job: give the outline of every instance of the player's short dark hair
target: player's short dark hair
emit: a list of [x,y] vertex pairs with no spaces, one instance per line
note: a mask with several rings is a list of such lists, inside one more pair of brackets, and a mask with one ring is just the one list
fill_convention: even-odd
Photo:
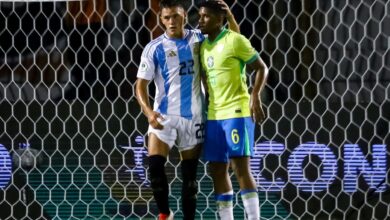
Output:
[[198,5],[199,8],[204,7],[210,10],[216,14],[220,15],[224,15],[226,14],[225,10],[222,9],[222,7],[217,1],[213,0],[205,0],[201,2]]
[[185,6],[183,2],[184,1],[176,0],[161,0],[159,4],[160,12],[163,8],[180,7],[186,10]]

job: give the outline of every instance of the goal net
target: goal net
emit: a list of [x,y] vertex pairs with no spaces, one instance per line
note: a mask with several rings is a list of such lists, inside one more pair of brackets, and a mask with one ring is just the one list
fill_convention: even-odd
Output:
[[[141,111],[134,94],[137,69],[142,51],[146,44],[164,31],[158,22],[158,0],[130,1],[121,0],[47,1],[0,1],[0,219],[156,219],[157,209],[154,203],[147,174],[146,145],[147,120]],[[251,167],[258,187],[262,219],[383,219],[390,215],[389,175],[390,63],[390,3],[385,0],[292,1],[284,0],[226,0],[240,25],[241,33],[248,37],[270,69],[268,81],[261,97],[268,117],[255,131],[256,142]],[[211,178],[207,173],[207,164],[201,162],[198,170],[199,190],[196,219],[217,219],[213,195]],[[178,151],[173,149],[166,164],[170,189],[170,205],[177,218],[181,218],[181,180]],[[188,8],[188,28],[196,28],[198,0],[186,1]],[[232,176],[235,189],[234,213],[237,220],[245,217],[236,179]],[[254,73],[248,73],[250,89],[254,80]],[[155,89],[150,85],[151,100]]]

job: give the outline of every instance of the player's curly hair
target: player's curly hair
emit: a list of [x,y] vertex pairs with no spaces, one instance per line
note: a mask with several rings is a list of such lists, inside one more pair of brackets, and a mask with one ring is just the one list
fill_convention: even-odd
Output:
[[212,11],[216,14],[220,15],[224,15],[226,14],[225,9],[224,11],[219,3],[218,5],[218,2],[214,0],[209,0],[207,1],[203,1],[198,4],[198,6],[199,8],[204,7]]
[[161,11],[163,8],[180,7],[184,9],[186,9],[184,4],[183,1],[177,0],[161,0],[159,4],[159,7]]

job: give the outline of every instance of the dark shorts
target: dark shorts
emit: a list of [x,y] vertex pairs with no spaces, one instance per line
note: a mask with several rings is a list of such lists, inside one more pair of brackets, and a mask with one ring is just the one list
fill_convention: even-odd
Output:
[[204,146],[204,152],[203,154],[204,160],[212,162],[228,162],[230,158],[235,157],[239,157],[252,156],[253,152],[254,136],[254,130],[255,126],[254,123],[250,117],[243,118],[237,118],[222,120],[207,120],[206,125],[205,139]]

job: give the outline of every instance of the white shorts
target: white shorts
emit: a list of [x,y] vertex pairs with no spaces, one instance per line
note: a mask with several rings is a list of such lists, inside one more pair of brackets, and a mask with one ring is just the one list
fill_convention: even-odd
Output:
[[156,135],[159,139],[168,145],[171,149],[175,143],[177,144],[178,150],[181,151],[190,150],[198,144],[203,143],[204,137],[204,122],[202,117],[194,117],[190,120],[179,116],[174,116],[162,115],[165,120],[159,122],[165,127],[161,130],[155,129],[149,125],[148,134],[152,133]]

